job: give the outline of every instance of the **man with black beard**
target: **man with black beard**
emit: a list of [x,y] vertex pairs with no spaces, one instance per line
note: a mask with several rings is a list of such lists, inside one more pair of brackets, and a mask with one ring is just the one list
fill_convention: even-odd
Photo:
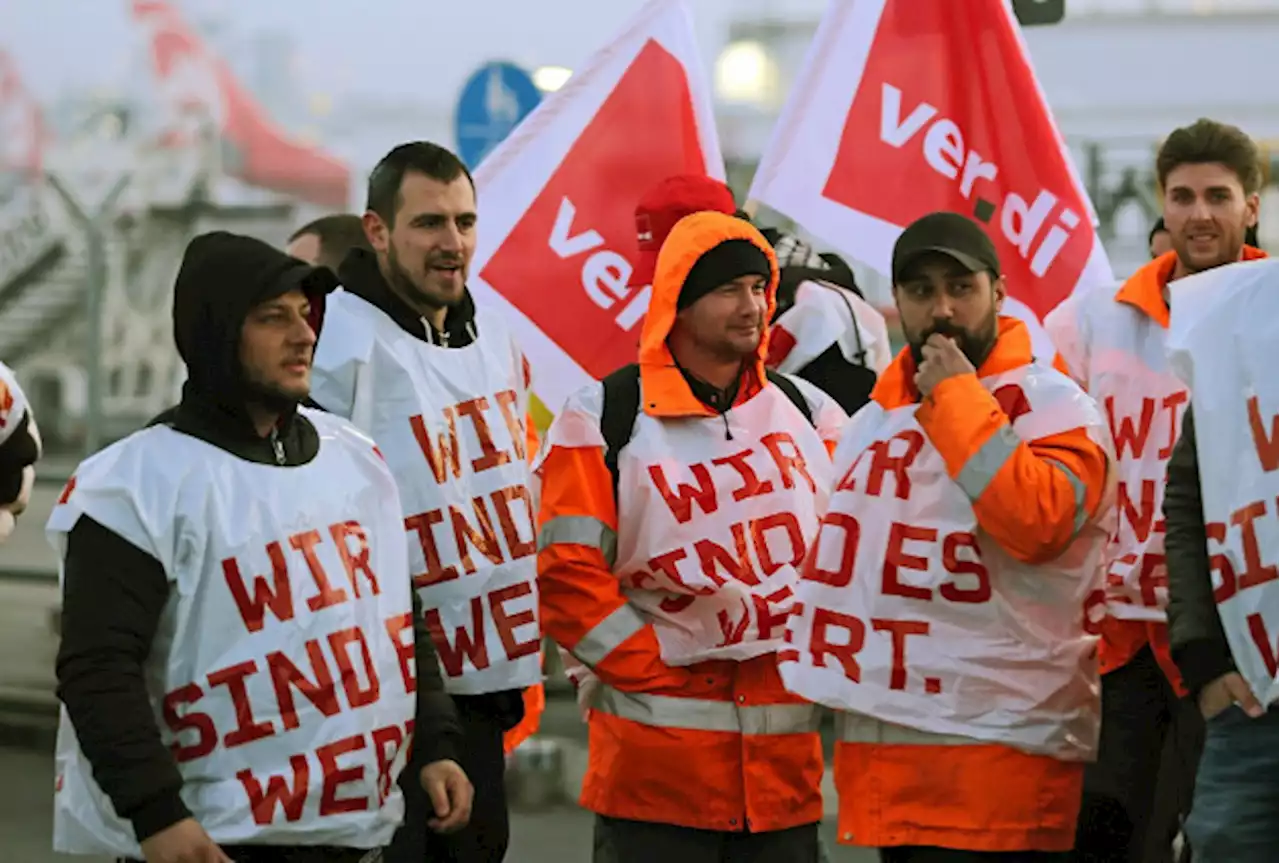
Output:
[[344,289],[332,295],[328,324],[317,348],[312,396],[321,407],[350,419],[374,439],[398,478],[411,568],[448,689],[456,703],[465,733],[459,760],[477,788],[470,826],[450,836],[428,828],[431,804],[415,784],[405,781],[406,823],[387,852],[389,861],[495,863],[504,857],[509,838],[504,783],[504,734],[521,723],[525,713],[525,690],[541,685],[533,515],[529,481],[528,366],[499,315],[476,306],[467,287],[468,270],[476,244],[477,207],[472,177],[453,153],[427,141],[396,146],[370,174],[364,228],[373,252],[355,247],[337,270]]
[[[835,783],[840,800],[840,842],[878,848],[883,863],[936,863],[979,860],[1064,861],[1074,842],[1085,761],[1092,755],[1098,722],[1096,643],[1085,616],[1086,599],[1101,592],[1101,557],[1109,530],[1107,434],[1100,410],[1068,377],[1034,356],[1027,325],[1000,312],[1007,293],[994,245],[979,224],[957,213],[935,212],[905,227],[891,253],[894,295],[908,345],[879,377],[869,403],[845,425],[833,461],[838,482],[801,580],[780,669],[788,690],[838,710]],[[910,639],[872,641],[872,631],[909,626]],[[857,646],[836,663],[828,661],[834,645]]]

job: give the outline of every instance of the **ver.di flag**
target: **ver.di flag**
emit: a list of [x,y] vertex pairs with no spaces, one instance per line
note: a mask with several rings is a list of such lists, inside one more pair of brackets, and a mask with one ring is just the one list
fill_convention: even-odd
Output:
[[468,284],[479,300],[500,307],[532,365],[534,389],[542,402],[556,410],[570,392],[636,359],[641,323],[648,303],[649,289],[627,287],[637,251],[634,207],[649,187],[674,174],[689,173],[725,177],[709,90],[698,55],[690,14],[685,0],[652,0],[561,89],[550,95],[482,162],[475,173],[480,212],[479,241]]
[[823,17],[800,74],[756,174],[749,197],[791,217],[831,245],[884,273],[889,273],[892,247],[903,226],[930,212],[949,209],[982,222],[996,246],[1010,293],[1004,310],[1032,323],[1039,356],[1052,356],[1052,348],[1037,321],[1080,286],[1113,281],[1113,273],[1095,229],[1096,219],[1041,91],[1012,11],[1004,0],[833,0]]

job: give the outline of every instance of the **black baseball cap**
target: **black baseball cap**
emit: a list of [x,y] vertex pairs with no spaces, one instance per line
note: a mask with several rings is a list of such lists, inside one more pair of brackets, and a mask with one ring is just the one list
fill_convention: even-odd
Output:
[[998,276],[1000,272],[998,256],[991,239],[977,222],[957,213],[942,211],[926,215],[907,226],[895,242],[892,257],[892,276],[895,284],[900,283],[905,269],[920,256],[929,253],[938,253],[950,257],[970,272],[989,271]]

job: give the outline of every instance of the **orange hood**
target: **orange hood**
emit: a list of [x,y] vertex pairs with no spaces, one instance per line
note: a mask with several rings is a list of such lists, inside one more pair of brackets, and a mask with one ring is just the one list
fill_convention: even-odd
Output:
[[[772,318],[778,281],[778,266],[773,249],[756,228],[742,218],[708,210],[689,215],[677,222],[664,242],[657,258],[649,305],[642,328],[639,356],[646,413],[657,416],[673,416],[706,413],[710,410],[695,399],[681,376],[666,342],[675,321],[678,298],[689,273],[700,257],[721,243],[730,240],[747,240],[764,252],[769,262],[770,278],[766,293],[767,299],[766,322]],[[756,388],[765,380],[764,360],[768,346],[768,325],[756,352],[751,370]]]

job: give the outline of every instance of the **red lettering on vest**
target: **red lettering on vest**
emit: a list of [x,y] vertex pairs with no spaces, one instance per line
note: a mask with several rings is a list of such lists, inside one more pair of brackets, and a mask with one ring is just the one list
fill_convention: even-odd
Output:
[[490,409],[487,397],[480,396],[458,404],[455,409],[459,417],[465,417],[471,421],[480,447],[481,456],[471,461],[472,470],[476,473],[508,464],[511,460],[511,454],[496,447],[488,422],[483,413]]
[[[170,750],[178,765],[208,755],[216,748],[218,737],[213,718],[207,714],[197,711],[178,713],[179,706],[197,704],[203,697],[203,692],[197,683],[192,682],[167,693],[162,700],[162,713],[167,726],[173,733],[174,739],[170,744]],[[197,738],[194,743],[183,745],[179,738],[185,731],[196,731]]]
[[1141,459],[1146,446],[1156,407],[1155,401],[1150,398],[1142,398],[1141,413],[1136,422],[1130,416],[1121,416],[1118,423],[1115,411],[1115,396],[1107,396],[1104,402],[1116,448],[1117,457],[1123,461],[1126,445],[1133,459]]
[[1261,413],[1260,403],[1257,396],[1251,396],[1247,403],[1247,409],[1251,433],[1260,464],[1265,472],[1275,472],[1280,464],[1280,414],[1272,414],[1269,435],[1266,429]]
[[328,576],[315,551],[315,547],[322,541],[319,531],[310,530],[290,536],[289,541],[291,546],[302,553],[309,571],[319,590],[317,595],[308,599],[306,604],[313,612],[347,601],[348,596],[344,589],[332,587]]
[[897,499],[906,500],[910,498],[911,486],[909,469],[925,445],[924,434],[914,429],[906,429],[885,440],[875,441],[857,457],[838,487],[838,491],[854,491],[857,487],[854,472],[862,462],[864,455],[870,455],[867,471],[865,494],[871,497],[880,497],[884,490],[884,479],[891,474],[894,480],[893,493]]
[[468,547],[472,547],[496,566],[502,563],[504,559],[490,518],[482,497],[475,497],[471,503],[477,527],[473,528],[462,511],[455,506],[450,505],[450,516],[455,537],[455,543],[464,572],[469,575],[475,573],[477,569]]
[[[804,559],[806,551],[803,532],[796,516],[788,511],[754,519],[750,522],[749,529],[763,575],[767,578],[771,576],[784,566],[799,567]],[[785,531],[791,552],[782,559],[775,558],[768,542],[768,531],[778,529]]]
[[[813,666],[825,669],[827,655],[834,657],[840,664],[847,679],[855,683],[861,682],[861,669],[856,657],[865,644],[866,626],[859,618],[824,608],[815,608],[809,647]],[[840,640],[833,640],[829,633],[834,630],[842,630],[846,636]]]
[[794,593],[789,585],[784,584],[767,596],[752,594],[751,598],[755,609],[760,640],[767,641],[779,636],[785,634],[788,621],[792,614]]
[[222,741],[224,746],[231,748],[273,735],[276,731],[270,721],[257,722],[254,717],[253,707],[249,697],[245,680],[249,676],[257,673],[258,667],[255,661],[250,660],[213,672],[206,677],[210,687],[226,686],[228,694],[232,701],[237,723],[236,729],[226,734]]
[[728,609],[720,609],[717,613],[717,622],[721,632],[722,638],[717,647],[723,647],[744,642],[750,622],[750,608],[745,599],[740,599],[742,613],[741,617],[735,620]]
[[703,464],[694,464],[689,468],[697,484],[696,488],[683,482],[679,483],[677,491],[673,493],[662,466],[654,463],[647,471],[655,487],[679,524],[685,524],[691,520],[693,504],[695,500],[704,513],[709,515],[715,512],[718,507],[716,489],[707,466]]
[[409,420],[416,441],[437,483],[442,485],[450,472],[457,480],[461,475],[456,426],[456,411],[452,408],[445,408],[443,415],[446,431],[438,434],[433,445],[431,433],[426,426],[422,415],[413,415]]
[[444,513],[440,510],[432,510],[406,517],[404,521],[406,529],[414,531],[418,539],[426,567],[425,572],[412,575],[414,587],[420,589],[459,578],[459,572],[456,566],[443,566],[433,528],[444,521]]
[[[822,520],[815,552],[810,557],[803,573],[802,578],[835,587],[846,587],[852,582],[860,538],[860,524],[853,515],[829,510]],[[840,543],[839,563],[836,569],[828,570],[821,563],[827,559],[827,549],[836,542]],[[841,532],[839,539],[834,538],[836,529]]]
[[784,488],[792,490],[795,486],[795,475],[800,476],[805,480],[811,492],[816,492],[817,485],[807,469],[807,464],[798,446],[791,435],[785,432],[776,432],[761,437],[761,444],[766,448],[776,465]]
[[67,503],[75,489],[77,481],[76,476],[72,475],[65,484],[57,500],[56,505],[63,505]]
[[[497,513],[501,530],[512,560],[517,560],[536,553],[536,535],[532,497],[525,485],[512,485],[491,493],[490,498]],[[528,539],[523,539],[511,513],[512,504],[517,501],[523,504],[524,522],[527,527]]]
[[320,646],[316,640],[311,639],[304,644],[315,680],[309,679],[283,652],[275,651],[267,654],[266,661],[279,707],[283,724],[286,729],[296,729],[300,724],[291,690],[295,688],[304,696],[325,716],[335,716],[340,709],[333,678]]
[[[989,571],[982,562],[976,537],[969,533],[952,533],[945,537],[943,544],[943,567],[949,573],[959,576],[972,576],[971,586],[962,587],[954,579],[943,583],[938,588],[939,595],[950,602],[962,604],[980,604],[990,600],[992,593]],[[961,551],[967,551],[971,559],[961,559]]]
[[391,769],[404,742],[404,735],[399,727],[394,725],[372,730],[371,736],[376,758],[377,777],[376,786],[377,802],[379,806],[385,802],[390,793],[393,780]]
[[[929,623],[924,621],[910,621],[879,619],[872,619],[873,631],[890,633],[892,646],[891,669],[889,686],[890,690],[905,690],[907,681],[906,638],[910,635],[929,635]],[[936,691],[940,688],[940,684],[930,688]]]
[[1180,408],[1188,401],[1188,391],[1182,390],[1168,395],[1162,401],[1162,407],[1168,413],[1169,425],[1169,432],[1165,443],[1158,452],[1158,458],[1162,460],[1168,460],[1171,456],[1180,432]]
[[1021,385],[1010,383],[996,389],[992,394],[1000,409],[1012,425],[1018,418],[1031,412],[1031,406]]
[[1277,652],[1274,646],[1275,640],[1267,634],[1265,620],[1261,614],[1255,612],[1247,617],[1247,624],[1251,639],[1258,651],[1268,675],[1274,677],[1277,673]]
[[[492,567],[536,553],[536,539],[532,497],[524,485],[513,485],[490,493],[488,499],[493,505],[506,547],[505,555],[484,497],[473,497],[469,515],[461,508],[451,505],[448,511],[449,526],[452,530],[459,565],[444,565],[435,528],[445,521],[445,511],[440,508],[405,517],[405,529],[415,533],[425,564],[425,572],[415,574],[412,579],[416,588],[425,588],[477,572],[479,567],[471,552],[478,552]],[[512,515],[515,510],[523,511],[519,516]]]
[[[530,583],[525,582],[496,589],[484,597],[473,597],[470,601],[470,628],[465,625],[455,627],[452,638],[446,632],[438,609],[428,609],[423,616],[445,672],[452,677],[462,676],[466,661],[477,670],[487,669],[491,664],[485,636],[485,621],[486,607],[490,614],[507,658],[512,661],[537,652],[538,636],[534,635],[529,639],[521,640],[516,637],[515,629],[536,624],[536,603],[533,599],[533,589]],[[514,611],[508,608],[508,604],[528,597],[526,609]]]
[[693,548],[703,575],[718,587],[724,585],[728,580],[717,571],[722,567],[729,577],[748,585],[758,585],[761,581],[754,571],[748,552],[746,532],[743,523],[734,523],[731,527],[731,535],[733,542],[733,552],[710,539],[695,541]]
[[1135,537],[1139,543],[1146,543],[1152,531],[1163,533],[1165,528],[1163,519],[1157,520],[1155,499],[1156,493],[1155,480],[1143,479],[1139,487],[1140,491],[1136,507],[1130,493],[1130,485],[1123,481],[1117,482],[1117,505],[1122,517],[1131,527]]
[[235,775],[241,783],[249,800],[250,808],[255,824],[267,825],[273,822],[278,803],[287,822],[295,822],[301,819],[306,799],[310,773],[307,758],[300,753],[289,757],[289,762],[292,773],[292,784],[283,776],[273,775],[267,776],[267,785],[265,793],[260,782],[251,769],[246,768]]
[[[415,645],[413,631],[413,616],[409,613],[388,617],[384,624],[398,659],[399,667],[406,693],[411,694],[416,693],[416,678]],[[405,638],[406,631],[409,635]]]
[[511,438],[517,459],[521,461],[526,460],[528,456],[525,444],[527,431],[523,418],[516,412],[515,408],[518,403],[518,394],[513,390],[504,390],[495,393],[495,398]]
[[340,755],[365,749],[368,744],[364,734],[357,734],[327,744],[318,748],[316,754],[321,767],[323,781],[319,812],[320,817],[342,813],[364,811],[368,809],[368,800],[366,796],[342,798],[338,796],[340,787],[345,784],[363,781],[365,770],[363,764],[341,769],[336,761]]
[[928,559],[907,553],[904,545],[909,541],[936,543],[938,532],[933,528],[911,526],[896,521],[891,524],[882,572],[882,594],[888,596],[898,596],[927,601],[932,598],[932,591],[928,588],[903,584],[897,576],[902,568],[923,572],[928,570]]
[[[362,597],[360,586],[357,579],[357,573],[361,573],[370,586],[373,595],[381,594],[378,580],[369,563],[370,551],[367,534],[358,522],[352,520],[329,526],[329,531],[334,542],[356,598]],[[354,550],[349,543],[354,540]]]
[[[350,627],[329,634],[327,639],[338,667],[344,690],[351,708],[357,708],[376,702],[380,694],[380,684],[369,647],[362,630],[358,627]],[[362,683],[350,656],[349,649],[352,644],[358,645],[364,669],[365,683]]]
[[732,491],[732,499],[736,502],[771,493],[774,489],[773,481],[767,480],[762,481],[748,461],[754,450],[748,449],[731,455],[713,459],[711,463],[717,466],[729,466],[739,475],[742,485]]
[[[488,597],[489,606],[499,638],[506,654],[510,660],[537,653],[539,648],[539,633],[536,628],[536,614],[532,602],[525,608],[514,613],[509,612],[505,606],[508,602],[532,595],[533,589],[529,582],[521,582],[492,591]],[[515,635],[515,630],[521,626],[535,626],[530,638],[520,642]]]
[[1275,564],[1263,565],[1259,543],[1254,523],[1256,519],[1267,514],[1266,504],[1262,501],[1255,501],[1235,511],[1231,516],[1231,524],[1240,528],[1241,548],[1246,570],[1240,574],[1238,587],[1240,591],[1277,579],[1278,570]]
[[265,612],[268,607],[279,621],[291,620],[294,614],[291,589],[288,576],[288,566],[280,543],[272,540],[265,548],[271,564],[272,576],[271,582],[255,574],[253,578],[253,596],[249,596],[238,563],[234,557],[224,559],[221,563],[225,579],[247,630],[254,633],[263,629]]

